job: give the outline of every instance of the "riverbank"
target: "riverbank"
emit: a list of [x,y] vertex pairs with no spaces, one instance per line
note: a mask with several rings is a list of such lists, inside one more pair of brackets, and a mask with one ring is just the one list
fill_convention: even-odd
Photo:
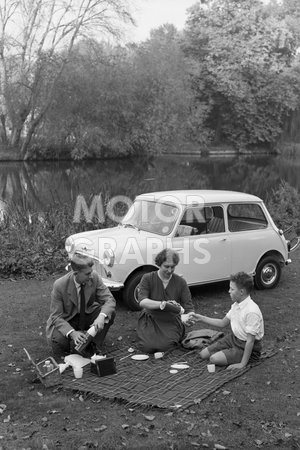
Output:
[[[161,153],[154,154],[152,153],[148,155],[148,157],[175,155],[180,156],[197,156],[201,157],[214,156],[228,156],[241,155],[250,156],[279,155],[294,156],[300,153],[300,143],[288,142],[290,143],[282,143],[272,147],[262,147],[242,148],[240,149],[229,146],[223,144],[219,145],[202,148],[193,143],[189,143],[180,145],[176,148],[165,150]],[[52,157],[33,157],[26,160],[29,161],[73,161],[69,152],[67,154],[61,154],[58,152],[54,152]],[[17,152],[11,151],[4,151],[0,149],[0,162],[19,161],[24,161]],[[93,160],[124,159],[129,159],[133,157],[140,157],[137,155],[125,155],[121,153],[119,156],[114,154],[113,158],[105,157],[82,157],[82,160],[88,161]],[[147,153],[140,156],[147,157]]]

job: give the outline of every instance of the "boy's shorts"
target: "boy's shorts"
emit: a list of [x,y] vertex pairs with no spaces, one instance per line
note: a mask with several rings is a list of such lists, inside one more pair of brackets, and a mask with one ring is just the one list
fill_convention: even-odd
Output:
[[[211,355],[217,352],[221,351],[225,354],[227,361],[229,365],[233,364],[240,363],[242,359],[246,342],[239,339],[232,333],[229,334],[220,339],[206,348]],[[251,361],[259,359],[261,352],[262,346],[261,341],[255,340],[250,359]]]

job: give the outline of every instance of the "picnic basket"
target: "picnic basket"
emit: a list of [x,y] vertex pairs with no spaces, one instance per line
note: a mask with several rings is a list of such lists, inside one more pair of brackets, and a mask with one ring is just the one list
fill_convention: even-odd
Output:
[[[59,368],[59,366],[55,360],[51,357],[48,357],[41,361],[36,364],[31,357],[26,349],[24,348],[25,353],[26,353],[28,358],[34,366],[35,370],[37,376],[45,387],[49,387],[57,385],[61,383],[61,376]],[[52,365],[53,369],[51,371],[47,372],[44,367],[46,361],[50,361]]]

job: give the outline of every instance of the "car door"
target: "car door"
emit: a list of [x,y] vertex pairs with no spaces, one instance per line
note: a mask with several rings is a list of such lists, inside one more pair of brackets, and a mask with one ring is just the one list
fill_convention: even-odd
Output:
[[189,285],[222,280],[230,277],[231,259],[231,249],[228,234],[225,230],[224,213],[222,206],[218,205],[211,205],[213,206],[187,207],[177,228],[172,241],[172,247],[178,251],[180,255],[180,262],[175,272],[183,276]]
[[260,205],[255,203],[234,203],[228,205],[227,210],[228,229],[229,229],[232,251],[232,261],[231,268],[232,274],[243,270],[247,273],[254,273],[258,261],[265,252],[273,249],[272,245],[274,230],[268,223],[268,221]]

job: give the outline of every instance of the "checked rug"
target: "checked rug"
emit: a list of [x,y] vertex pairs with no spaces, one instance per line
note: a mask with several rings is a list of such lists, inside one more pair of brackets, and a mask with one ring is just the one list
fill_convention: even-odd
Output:
[[[83,377],[75,380],[72,368],[68,368],[62,375],[63,388],[97,395],[107,399],[124,401],[131,406],[157,407],[168,409],[184,409],[200,402],[226,383],[242,375],[253,367],[259,365],[266,359],[276,354],[277,350],[266,350],[262,355],[259,361],[253,363],[242,369],[234,370],[228,370],[216,367],[216,372],[210,374],[207,370],[207,362],[201,361],[198,355],[200,350],[189,351],[182,349],[176,349],[165,353],[162,359],[155,359],[153,355],[149,355],[149,359],[142,361],[137,361],[132,359],[126,348],[115,348],[108,352],[107,356],[114,356],[117,370],[116,374],[100,377],[90,372],[90,364],[84,367]],[[175,363],[184,363],[188,364],[189,368],[181,369],[176,373],[170,373],[171,365]]]

